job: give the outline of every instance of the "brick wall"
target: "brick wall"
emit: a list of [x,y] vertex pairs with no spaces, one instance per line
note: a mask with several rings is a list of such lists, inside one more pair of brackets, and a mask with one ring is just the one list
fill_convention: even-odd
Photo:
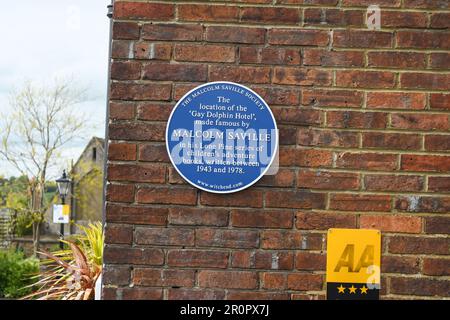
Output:
[[[325,298],[326,229],[333,227],[354,228],[376,228],[382,230],[382,299],[449,297],[450,287],[450,194],[450,52],[450,2],[445,0],[245,0],[187,1],[115,1],[112,50],[109,137],[104,296],[108,299],[196,299],[219,298],[306,299]],[[172,107],[188,90],[202,83],[217,80],[232,81],[247,85],[259,93],[270,105],[280,128],[280,172],[275,176],[268,176],[247,190],[229,195],[220,195],[201,192],[182,181],[169,162],[164,142],[165,126]],[[367,6],[374,2],[381,6],[382,28],[378,31],[368,31],[364,19]]]

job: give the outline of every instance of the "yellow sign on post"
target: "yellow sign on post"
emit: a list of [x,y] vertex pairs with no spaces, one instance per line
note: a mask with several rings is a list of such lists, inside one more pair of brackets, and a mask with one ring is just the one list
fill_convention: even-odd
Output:
[[381,238],[381,232],[377,230],[353,229],[329,229],[327,239],[327,265],[326,270],[327,296],[327,300],[375,300],[379,299],[380,282]]

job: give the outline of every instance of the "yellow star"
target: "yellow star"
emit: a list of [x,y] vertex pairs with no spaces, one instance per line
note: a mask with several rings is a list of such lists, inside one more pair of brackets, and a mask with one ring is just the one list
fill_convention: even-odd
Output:
[[341,294],[345,293],[345,290],[346,288],[342,286],[342,285],[341,283],[340,287],[337,287],[338,291],[338,293],[343,293]]
[[361,292],[361,294],[367,294],[367,292],[368,288],[365,286],[364,286],[360,288]]
[[351,293],[355,294],[356,293],[356,289],[358,289],[352,285],[353,286],[349,288],[350,294],[353,294]]

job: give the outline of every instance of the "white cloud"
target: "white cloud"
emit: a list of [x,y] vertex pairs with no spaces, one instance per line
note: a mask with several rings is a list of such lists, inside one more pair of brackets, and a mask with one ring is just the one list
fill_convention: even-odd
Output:
[[[19,1],[4,1],[0,15],[1,26],[0,31],[0,36],[2,40],[2,57],[0,61],[0,112],[4,113],[9,111],[8,103],[9,93],[14,87],[18,87],[26,79],[46,82],[59,75],[73,75],[81,85],[88,87],[91,100],[79,105],[80,111],[87,113],[94,124],[87,137],[80,137],[74,146],[70,146],[64,152],[64,163],[72,157],[75,161],[92,136],[104,137],[109,33],[109,20],[106,16],[107,6],[112,1],[108,0],[21,0]],[[0,175],[18,174],[8,164],[2,161],[0,165]]]

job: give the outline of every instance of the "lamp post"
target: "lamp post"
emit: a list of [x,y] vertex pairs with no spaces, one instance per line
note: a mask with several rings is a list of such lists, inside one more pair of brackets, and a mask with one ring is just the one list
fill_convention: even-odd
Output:
[[[64,205],[65,204],[65,200],[69,192],[71,181],[68,177],[65,170],[64,169],[62,176],[58,179],[56,181],[58,189],[58,192],[61,199],[61,203]],[[65,238],[64,237],[64,223],[60,223],[60,229],[61,239]],[[60,247],[62,250],[64,245],[63,242],[60,242]]]

